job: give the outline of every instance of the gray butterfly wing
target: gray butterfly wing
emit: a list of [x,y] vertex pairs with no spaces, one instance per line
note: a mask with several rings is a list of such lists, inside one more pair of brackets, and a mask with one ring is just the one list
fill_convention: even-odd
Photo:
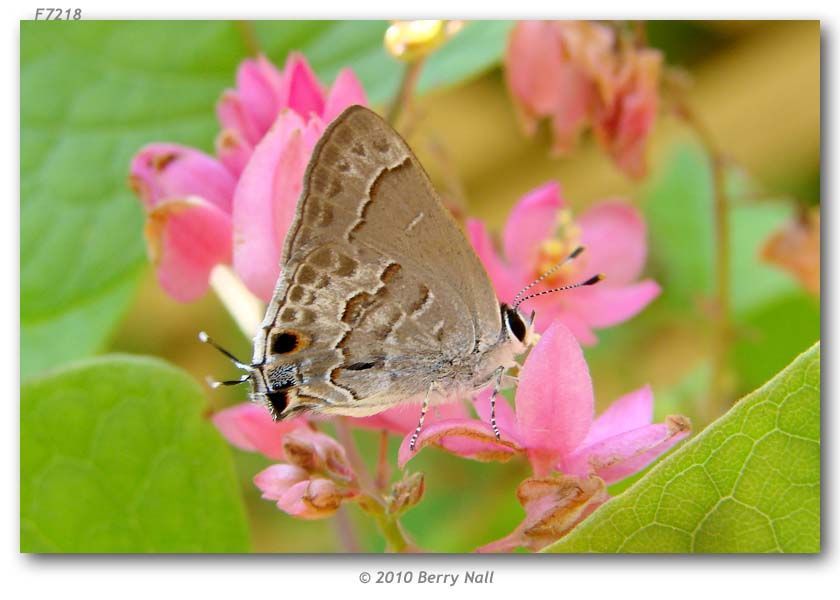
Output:
[[499,339],[501,324],[498,301],[484,269],[456,223],[441,204],[424,170],[401,137],[374,112],[358,106],[349,108],[330,125],[316,147],[306,173],[303,192],[284,249],[283,270],[262,327],[255,340],[254,364],[289,359],[299,371],[296,396],[291,403],[297,407],[347,414],[370,414],[425,390],[453,360],[487,348]]

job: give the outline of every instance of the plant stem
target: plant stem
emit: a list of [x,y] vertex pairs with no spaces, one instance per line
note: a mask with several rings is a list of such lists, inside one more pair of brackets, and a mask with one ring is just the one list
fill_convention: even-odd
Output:
[[253,337],[258,330],[265,312],[265,306],[262,301],[251,293],[230,267],[223,265],[217,265],[210,273],[210,285],[240,329],[249,338]]
[[353,438],[351,429],[346,417],[340,417],[335,420],[338,439],[346,450],[348,459],[355,472],[362,493],[359,499],[359,506],[374,518],[380,531],[385,539],[388,551],[396,552],[415,551],[415,547],[409,540],[395,515],[388,514],[387,507],[385,501],[377,489],[373,478],[360,454]]
[[349,553],[358,553],[362,550],[355,533],[354,529],[347,512],[346,506],[342,505],[339,508],[335,516],[334,522],[337,535],[345,551]]
[[383,429],[380,433],[380,441],[375,483],[377,489],[382,493],[386,490],[390,477],[390,472],[387,455],[388,451],[388,432]]
[[262,51],[252,22],[247,20],[238,20],[234,22],[239,32],[250,55],[254,56],[258,56]]
[[714,195],[715,253],[716,298],[715,303],[715,323],[712,339],[712,368],[709,395],[709,400],[706,404],[705,421],[710,422],[728,410],[732,401],[732,384],[728,361],[732,333],[730,300],[731,296],[731,241],[729,201],[726,191],[725,170],[727,161],[707,127],[690,108],[684,100],[678,96],[676,102],[677,113],[694,132],[709,156],[712,164],[713,191]]
[[345,449],[349,461],[355,473],[362,492],[375,499],[380,505],[384,505],[376,491],[374,480],[359,452],[346,417],[336,417],[335,422],[337,436],[340,442]]
[[421,58],[410,62],[406,63],[397,95],[391,105],[386,116],[387,120],[392,126],[396,127],[397,122],[403,112],[408,109],[425,60]]

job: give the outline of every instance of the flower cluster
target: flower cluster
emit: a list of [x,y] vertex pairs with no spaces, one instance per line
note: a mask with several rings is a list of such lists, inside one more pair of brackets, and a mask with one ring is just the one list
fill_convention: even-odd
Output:
[[551,182],[528,193],[512,208],[502,235],[504,257],[498,257],[484,223],[473,218],[466,221],[469,239],[485,267],[501,300],[509,303],[520,290],[555,266],[579,246],[585,246],[585,252],[546,278],[530,291],[537,292],[585,280],[600,272],[605,278],[597,285],[536,297],[523,303],[524,309],[537,311],[537,331],[544,331],[555,319],[563,322],[583,344],[591,344],[597,341],[592,329],[613,326],[634,316],[660,294],[660,286],[650,279],[637,281],[646,261],[647,248],[645,223],[638,211],[631,204],[615,199],[596,203],[574,221],[557,183]]
[[[517,494],[527,516],[509,536],[483,547],[482,551],[502,551],[521,546],[537,550],[561,536],[608,498],[606,485],[639,471],[687,435],[689,426],[683,417],[669,417],[662,423],[653,423],[653,394],[647,386],[621,397],[595,419],[592,381],[579,343],[595,343],[594,329],[615,325],[637,314],[660,293],[653,280],[638,280],[646,259],[645,223],[634,207],[617,199],[596,203],[575,220],[553,181],[525,195],[512,210],[503,233],[503,256],[498,255],[483,222],[467,220],[467,234],[502,300],[510,302],[518,291],[550,270],[579,244],[587,248],[583,255],[547,276],[530,291],[539,292],[605,274],[606,280],[597,286],[529,299],[523,307],[537,311],[542,337],[520,369],[514,409],[501,397],[495,415],[502,436],[498,440],[489,425],[490,389],[473,400],[474,419],[460,397],[431,409],[413,452],[408,448],[420,408],[407,404],[364,419],[345,419],[342,424],[404,435],[397,459],[401,469],[421,448],[435,446],[461,457],[480,460],[506,460],[519,455],[530,461],[534,474],[519,485]],[[263,57],[243,62],[237,73],[236,88],[223,93],[217,108],[221,127],[214,156],[173,143],[153,143],[140,150],[131,163],[131,183],[147,211],[146,238],[161,286],[176,299],[190,302],[205,292],[214,266],[232,263],[236,274],[256,296],[268,302],[277,278],[284,237],[294,215],[306,164],[325,126],[348,105],[366,103],[364,91],[352,71],[341,71],[329,90],[324,89],[302,56],[292,53],[281,72]],[[510,83],[524,103],[525,120],[553,116],[558,150],[568,150],[583,125],[591,122],[621,163],[638,173],[639,146],[650,124],[643,116],[655,103],[638,82],[643,53],[621,56],[613,50],[609,31],[593,24],[519,24],[512,35],[508,60]],[[311,519],[330,517],[346,502],[355,502],[376,519],[391,548],[410,547],[396,519],[422,497],[425,487],[422,473],[407,473],[389,488],[387,458],[382,452],[375,483],[358,456],[351,435],[340,435],[341,443],[323,431],[317,420],[301,417],[275,423],[263,408],[246,402],[215,413],[213,423],[233,446],[263,455],[275,462],[253,477],[263,496],[293,517]],[[548,80],[527,79],[518,61],[539,60],[550,66]],[[547,54],[545,45],[563,43],[559,56]],[[564,75],[552,80],[558,67]]]
[[170,143],[153,143],[141,149],[131,162],[130,183],[147,212],[146,235],[148,250],[162,288],[174,298],[185,303],[196,299],[207,291],[210,272],[216,264],[231,264],[253,294],[268,302],[279,273],[279,260],[286,231],[291,224],[305,169],[313,148],[327,124],[348,106],[367,103],[364,90],[351,70],[341,70],[329,91],[324,89],[303,56],[291,53],[282,72],[263,57],[244,61],[238,69],[235,89],[224,92],[216,108],[221,129],[216,141],[216,158],[193,148]]
[[591,127],[599,141],[621,169],[634,178],[643,177],[646,171],[645,149],[657,112],[660,74],[663,60],[660,51],[618,43],[614,30],[607,26],[586,21],[521,21],[515,26],[510,38],[505,59],[507,83],[518,109],[526,133],[533,134],[540,119],[550,119],[553,138],[553,150],[559,154],[566,154],[574,148],[582,132]]
[[[505,461],[519,454],[530,461],[535,475],[546,485],[558,485],[566,492],[541,496],[541,502],[532,502],[531,494],[519,495],[531,521],[540,521],[548,511],[554,511],[558,502],[566,508],[573,491],[576,500],[571,504],[582,519],[582,503],[592,508],[607,498],[602,485],[613,483],[641,470],[687,435],[690,429],[687,418],[677,416],[667,417],[663,423],[653,423],[653,394],[647,386],[621,397],[594,419],[594,396],[591,378],[580,347],[572,334],[560,322],[554,322],[528,356],[521,370],[515,396],[515,411],[503,400],[496,403],[496,418],[502,439],[497,439],[489,423],[490,391],[484,391],[474,403],[479,419],[460,418],[440,420],[426,427],[415,442],[417,450],[434,445],[448,452],[468,459]],[[406,436],[400,448],[399,462],[402,467],[414,456],[409,447],[411,436]],[[562,479],[551,479],[552,471],[562,473]],[[563,519],[568,519],[569,513],[564,508]],[[554,498],[554,503],[547,502],[546,498]]]
[[[274,422],[264,407],[246,402],[222,410],[214,414],[213,423],[231,445],[248,452],[257,452],[274,461],[286,461],[273,464],[255,476],[254,483],[261,491],[264,498],[275,501],[279,509],[293,516],[310,519],[330,517],[345,500],[365,500],[370,504],[370,498],[364,498],[355,470],[348,460],[345,447],[327,434],[313,429],[313,424],[303,417]],[[387,431],[400,435],[406,435],[415,428],[418,410],[414,406],[394,408],[374,416],[351,420],[353,425],[362,428]],[[415,504],[423,494],[423,479],[416,474],[395,483],[385,505],[392,514],[399,514]],[[436,407],[428,416],[428,422],[466,417],[467,413],[462,403],[447,403]]]
[[343,501],[358,496],[359,490],[354,473],[347,459],[344,448],[331,437],[303,426],[288,433],[282,440],[283,453],[288,462],[270,466],[254,476],[254,483],[262,491],[262,497],[276,502],[278,508],[293,516],[308,519],[325,518],[335,513]]

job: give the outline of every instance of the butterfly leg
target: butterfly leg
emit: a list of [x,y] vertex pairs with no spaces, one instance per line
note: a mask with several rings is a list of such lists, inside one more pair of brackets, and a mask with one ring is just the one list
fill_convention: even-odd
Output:
[[490,405],[491,409],[490,416],[490,423],[495,436],[498,441],[501,437],[496,421],[495,407],[496,403],[496,397],[500,391],[504,374],[504,367],[499,367],[494,374],[495,380],[494,388],[490,398]]
[[508,374],[504,374],[501,378],[501,384],[500,389],[502,390],[506,389],[513,388],[518,385],[519,379],[518,377]]
[[413,452],[415,448],[416,441],[422,429],[426,413],[428,409],[430,397],[434,384],[431,384],[428,389],[423,402],[419,421],[412,435],[410,442],[410,450]]

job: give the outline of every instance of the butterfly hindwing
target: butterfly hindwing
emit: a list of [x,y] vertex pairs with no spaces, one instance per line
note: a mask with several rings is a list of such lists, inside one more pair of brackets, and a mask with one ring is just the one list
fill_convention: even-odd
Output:
[[[500,330],[499,308],[490,281],[461,231],[438,199],[425,172],[404,141],[379,117],[363,107],[350,107],[330,125],[313,152],[295,218],[287,236],[280,279],[255,344],[254,364],[262,364],[281,358],[296,365],[294,405],[329,412],[332,407],[347,415],[346,406],[357,406],[357,413],[374,412],[424,390],[440,364],[494,342]],[[293,347],[287,343],[292,338],[301,341]]]

